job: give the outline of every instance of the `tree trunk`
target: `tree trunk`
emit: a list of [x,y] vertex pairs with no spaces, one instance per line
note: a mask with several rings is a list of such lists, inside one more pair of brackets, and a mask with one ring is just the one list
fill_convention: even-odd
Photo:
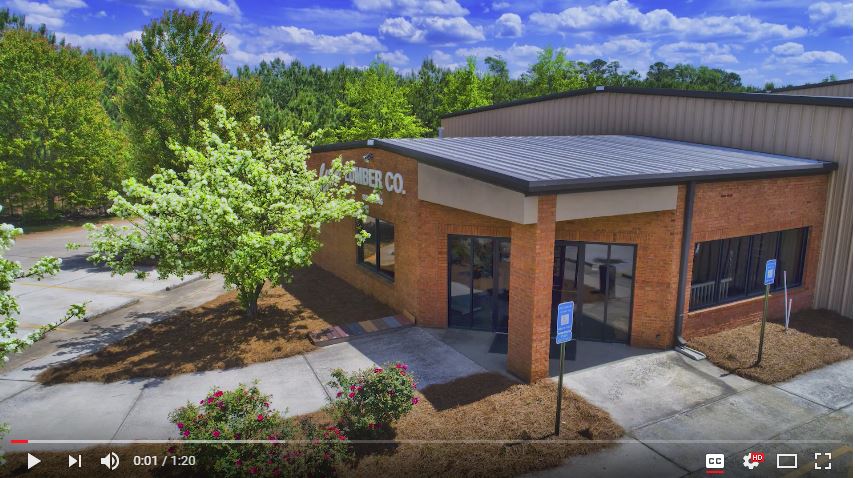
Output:
[[262,283],[254,287],[254,290],[243,292],[242,290],[239,294],[243,296],[246,318],[253,319],[257,316],[258,308],[258,300],[264,284]]
[[46,201],[47,211],[50,217],[52,218],[55,211],[55,197],[53,193],[48,193],[46,199]]

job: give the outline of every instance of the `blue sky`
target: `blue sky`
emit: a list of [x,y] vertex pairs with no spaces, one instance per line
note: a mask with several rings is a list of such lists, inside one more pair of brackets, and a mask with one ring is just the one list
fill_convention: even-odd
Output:
[[460,65],[469,56],[499,55],[506,59],[513,74],[522,73],[545,45],[565,49],[572,59],[587,60],[599,57],[645,72],[651,62],[706,64],[738,72],[746,83],[760,86],[767,81],[798,84],[817,81],[831,73],[841,78],[852,78],[852,3],[843,1],[731,0],[674,2],[633,0],[595,1],[337,0],[333,1],[219,0],[0,0],[14,11],[27,15],[30,24],[44,23],[70,43],[84,47],[125,53],[127,40],[138,36],[142,26],[169,8],[210,10],[227,31],[225,64],[230,68],[279,57],[330,67],[341,63],[362,67],[378,57],[400,70],[415,68],[428,56],[444,66]]

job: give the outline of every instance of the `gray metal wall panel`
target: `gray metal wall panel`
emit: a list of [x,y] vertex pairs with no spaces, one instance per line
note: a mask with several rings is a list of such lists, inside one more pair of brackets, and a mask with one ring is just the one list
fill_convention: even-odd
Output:
[[781,91],[773,91],[774,94],[808,96],[825,96],[848,97],[853,97],[853,82],[824,86],[818,86]]
[[[853,260],[852,245],[853,205],[852,176],[853,137],[852,108],[710,99],[604,92],[557,99],[445,118],[442,122],[447,137],[478,136],[613,134],[635,134],[837,162],[840,168],[831,174],[824,236],[817,280],[815,306],[835,310],[851,318],[853,305],[852,290]],[[852,96],[850,82],[848,96]]]

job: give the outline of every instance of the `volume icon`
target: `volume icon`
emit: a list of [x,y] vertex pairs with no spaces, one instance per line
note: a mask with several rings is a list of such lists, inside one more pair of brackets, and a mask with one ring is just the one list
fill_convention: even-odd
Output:
[[100,459],[100,463],[106,467],[111,470],[115,470],[119,465],[119,457],[114,451],[105,456]]

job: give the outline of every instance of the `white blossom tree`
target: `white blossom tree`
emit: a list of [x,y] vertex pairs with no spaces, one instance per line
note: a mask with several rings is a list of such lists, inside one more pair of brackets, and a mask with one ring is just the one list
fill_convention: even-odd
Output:
[[85,314],[85,304],[75,304],[68,309],[65,316],[56,321],[40,327],[35,331],[23,337],[15,337],[19,324],[16,317],[20,312],[20,307],[16,299],[11,293],[12,284],[18,279],[27,278],[41,279],[47,276],[56,274],[59,270],[61,263],[61,259],[54,257],[42,257],[25,272],[19,262],[6,259],[1,256],[13,246],[15,237],[23,233],[22,229],[4,223],[0,225],[0,357],[5,364],[9,359],[9,355],[20,351],[37,341],[43,338],[46,333],[73,318],[82,318]]
[[[137,267],[138,263],[155,261],[158,276],[200,274],[223,274],[227,287],[237,289],[239,300],[249,318],[256,316],[258,299],[265,282],[290,281],[292,270],[310,265],[312,254],[320,248],[319,234],[322,225],[348,217],[365,218],[365,205],[355,198],[355,187],[342,180],[352,169],[352,163],[343,163],[339,158],[333,161],[327,174],[320,176],[305,164],[311,150],[293,134],[287,131],[274,143],[261,127],[257,116],[241,127],[220,105],[215,110],[214,127],[207,121],[200,122],[204,148],[200,151],[188,146],[171,145],[187,171],[180,173],[167,169],[152,175],[145,184],[133,179],[123,182],[123,195],[113,192],[111,213],[129,221],[130,225],[87,225],[94,254],[88,260],[105,263],[118,275],[135,272],[139,278],[147,275]],[[364,234],[356,234],[355,241],[364,240]],[[365,200],[377,201],[376,193]]]

